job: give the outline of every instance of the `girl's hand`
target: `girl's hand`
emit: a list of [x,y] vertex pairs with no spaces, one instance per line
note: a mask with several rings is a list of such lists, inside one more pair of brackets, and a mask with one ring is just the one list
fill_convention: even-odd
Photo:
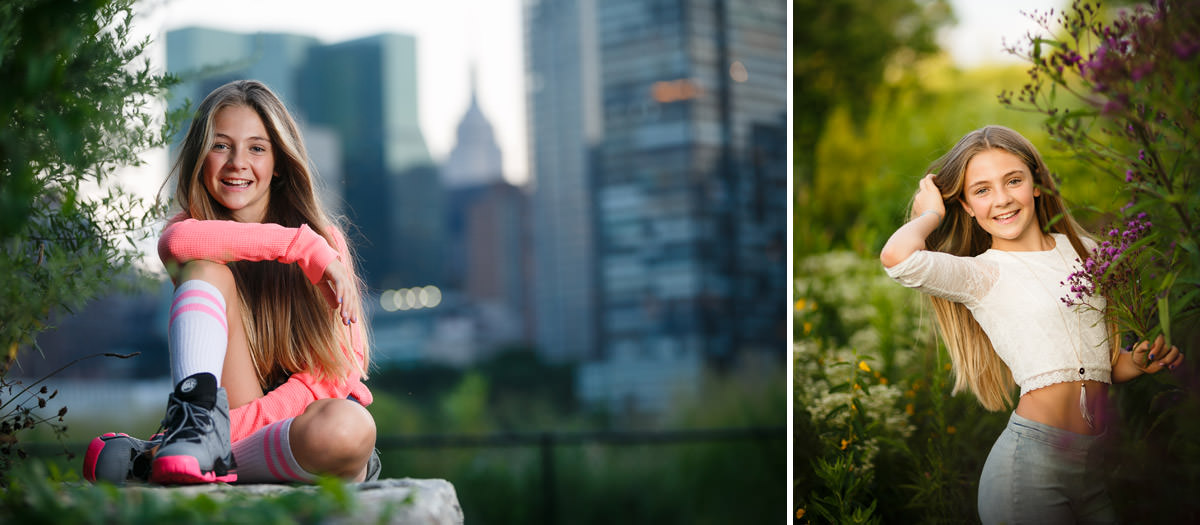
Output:
[[1183,354],[1173,345],[1169,350],[1164,348],[1164,343],[1162,335],[1158,335],[1152,346],[1148,341],[1143,341],[1134,346],[1132,353],[1132,362],[1138,369],[1146,373],[1156,373],[1166,369],[1175,369],[1183,362]]
[[946,211],[942,196],[940,191],[933,181],[935,174],[928,174],[919,181],[919,190],[914,198],[912,211],[915,219],[925,213],[931,211],[937,214],[939,222],[945,217]]
[[358,322],[349,305],[356,304],[356,288],[353,283],[346,268],[340,260],[335,259],[326,266],[322,289],[327,300],[332,308],[339,311],[343,324],[348,325],[353,322]]

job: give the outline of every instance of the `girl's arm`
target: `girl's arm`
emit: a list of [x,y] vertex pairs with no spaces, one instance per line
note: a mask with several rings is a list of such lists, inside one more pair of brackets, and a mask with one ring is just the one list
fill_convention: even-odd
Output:
[[934,174],[927,174],[919,183],[919,190],[913,202],[913,213],[917,217],[900,227],[889,239],[882,250],[880,256],[881,262],[886,268],[890,268],[902,262],[915,252],[925,249],[925,240],[937,227],[945,216],[945,207],[940,192],[933,182]]
[[[352,395],[363,407],[373,403],[373,396],[362,380],[359,370],[363,368],[367,349],[365,328],[356,320],[347,327],[350,332],[350,343],[356,366],[342,382],[332,377],[319,382],[313,374],[306,372],[293,373],[283,384],[254,401],[230,410],[231,428],[231,438],[235,441],[248,436],[256,430],[272,423],[301,414],[310,403],[319,399],[337,398],[342,400]],[[349,274],[349,289],[354,296],[347,295],[346,305],[360,300],[354,287],[353,272],[347,244],[342,233],[335,228],[330,232],[335,241],[340,259],[347,262],[345,271]]]
[[934,175],[928,175],[919,182],[920,188],[913,202],[913,214],[916,218],[903,225],[891,236],[881,252],[880,258],[888,275],[902,285],[919,290],[923,293],[970,306],[985,297],[998,278],[998,269],[995,264],[972,257],[960,257],[938,251],[926,251],[925,240],[938,226],[945,213],[945,206],[940,192],[933,181]]
[[338,252],[322,237],[306,225],[296,228],[287,228],[277,224],[243,223],[234,221],[204,220],[177,217],[164,230],[158,244],[160,258],[174,280],[180,265],[193,260],[208,260],[223,264],[235,261],[262,261],[273,260],[287,264],[298,263],[306,277],[314,284],[319,283],[329,263],[338,257]]
[[[1136,345],[1131,352],[1121,352],[1112,371],[1112,381],[1116,383],[1128,381],[1145,373],[1156,373],[1166,369],[1174,369],[1182,363],[1183,355],[1174,345],[1168,350],[1164,350],[1164,341],[1161,335],[1156,338],[1152,347],[1148,341],[1143,341]],[[1145,366],[1138,366],[1137,362],[1145,362]]]

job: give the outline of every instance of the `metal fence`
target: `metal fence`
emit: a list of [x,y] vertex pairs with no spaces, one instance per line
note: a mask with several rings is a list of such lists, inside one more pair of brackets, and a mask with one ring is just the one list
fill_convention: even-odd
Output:
[[669,445],[689,443],[742,441],[769,441],[786,439],[786,427],[766,427],[674,430],[656,431],[582,431],[499,433],[483,435],[462,435],[440,434],[405,436],[381,436],[377,438],[376,447],[383,450],[461,448],[538,447],[544,498],[542,504],[542,524],[554,524],[558,515],[556,471],[554,453],[556,447],[595,444],[616,446],[655,445]]

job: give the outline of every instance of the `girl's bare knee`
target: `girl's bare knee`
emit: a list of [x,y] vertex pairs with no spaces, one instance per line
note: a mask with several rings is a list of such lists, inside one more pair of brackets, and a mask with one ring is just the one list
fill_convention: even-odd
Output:
[[234,285],[234,280],[232,272],[226,265],[211,261],[205,260],[193,260],[181,265],[179,272],[180,277],[179,282],[191,280],[201,280],[223,289],[230,285]]
[[375,423],[369,412],[357,402],[341,399],[326,399],[313,402],[293,423],[289,437],[298,461],[305,467],[312,467],[314,471],[344,476],[353,476],[359,472],[374,448],[376,433]]

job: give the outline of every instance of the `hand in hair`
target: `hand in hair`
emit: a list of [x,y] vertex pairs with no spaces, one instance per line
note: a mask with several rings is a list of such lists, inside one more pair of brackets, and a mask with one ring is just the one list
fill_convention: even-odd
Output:
[[934,182],[935,174],[928,174],[919,181],[919,189],[913,201],[912,209],[914,218],[919,217],[928,212],[932,212],[937,214],[939,223],[945,217],[946,211],[941,192]]
[[880,257],[882,264],[889,269],[905,260],[914,252],[925,249],[925,239],[938,227],[945,215],[946,210],[939,190],[933,181],[934,175],[929,173],[919,181],[919,189],[912,204],[913,219],[902,226],[890,237],[881,252]]
[[357,291],[345,266],[340,260],[335,259],[326,266],[322,282],[326,285],[321,287],[327,300],[332,308],[339,310],[343,324],[348,325],[352,322],[357,322],[351,309],[351,305],[356,304],[357,298],[353,296]]

